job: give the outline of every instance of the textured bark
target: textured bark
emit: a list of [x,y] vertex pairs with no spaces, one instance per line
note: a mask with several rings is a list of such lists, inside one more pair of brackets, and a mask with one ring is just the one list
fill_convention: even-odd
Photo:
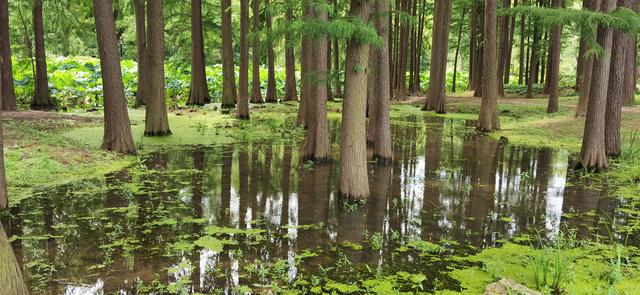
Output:
[[[560,72],[559,74],[561,43],[562,26],[559,25],[552,28],[550,39],[550,51],[549,64],[550,66],[548,70],[549,74],[548,76],[549,94],[549,98],[547,110],[547,113],[554,113],[558,111],[559,87]],[[562,9],[562,0],[553,0],[553,8],[558,9]]]
[[477,18],[476,29],[475,31],[477,43],[475,47],[474,67],[472,75],[473,75],[474,87],[473,85],[474,93],[474,97],[483,97],[484,71],[484,56],[485,58],[484,51],[485,36],[484,29],[484,6],[480,5],[477,5]]
[[146,21],[146,0],[135,0],[134,2],[136,29],[137,66],[138,68],[137,87],[136,98],[136,106],[144,105],[149,91],[149,71],[147,38],[146,33],[147,28]]
[[[268,78],[267,85],[267,91],[265,99],[266,102],[278,102],[275,77],[275,53],[273,48],[273,44],[268,43],[266,47],[267,53]],[[269,11],[269,0],[265,0],[265,5],[267,8],[265,12],[265,28],[267,31],[271,31],[272,24],[272,20]]]
[[145,136],[163,136],[171,134],[168,122],[165,93],[164,76],[164,60],[165,56],[164,33],[163,1],[149,1],[147,4],[147,14],[148,26],[147,31],[149,71],[148,75],[149,83],[148,95],[146,98],[145,127]]
[[[398,59],[396,65],[396,73],[395,98],[400,101],[406,100],[407,96],[406,81],[407,61],[409,37],[409,25],[406,21],[401,21],[399,36],[398,53]],[[409,12],[410,0],[403,1],[402,10],[407,13]],[[345,77],[348,70],[345,64]]]
[[[516,20],[516,16],[512,16],[509,28],[510,30],[507,47],[506,56],[503,72],[503,84],[510,84],[511,68],[512,57],[513,47],[515,34]],[[518,0],[515,0],[513,6],[516,7],[518,6]]]
[[17,109],[15,92],[13,83],[13,79],[11,53],[9,33],[9,19],[8,0],[0,0],[0,59],[2,62],[1,84],[2,90],[0,94],[2,97],[2,110],[9,111]]
[[121,153],[135,153],[135,147],[132,135],[126,102],[120,62],[119,47],[113,15],[112,1],[93,0],[93,7],[97,36],[104,96],[104,131],[102,149],[114,151]]
[[[5,171],[4,159],[3,146],[2,117],[2,110],[0,110],[0,209],[7,208],[8,206],[8,195],[6,178]],[[0,61],[0,80],[3,76],[4,64]],[[0,82],[0,92],[2,94],[3,86]],[[0,102],[1,104],[4,97],[0,95]],[[0,232],[2,229],[0,225]]]
[[533,89],[534,84],[536,84],[538,76],[537,72],[538,68],[539,57],[538,56],[540,35],[539,30],[539,24],[534,18],[532,21],[534,26],[532,39],[533,38],[529,62],[529,67],[527,85],[527,89],[526,98],[533,98],[534,94]]
[[[587,50],[587,39],[581,36],[579,44],[579,48],[578,52],[576,72],[576,84],[575,89],[581,91],[581,87],[582,77],[584,71],[585,65],[585,54]],[[592,2],[596,0],[582,0],[582,10],[590,10],[590,7],[592,7]]]
[[204,46],[202,24],[202,9],[201,0],[192,0],[191,29],[192,44],[191,45],[191,81],[189,99],[188,97],[187,105],[203,105],[209,101],[209,97],[205,71]]
[[252,55],[252,66],[251,103],[263,103],[262,91],[261,91],[260,68],[260,39],[259,35],[260,27],[260,15],[259,11],[260,7],[260,0],[252,0],[252,4],[253,26],[252,31],[253,35],[252,42],[252,46],[253,50]]
[[[359,42],[353,37],[347,44],[345,67],[345,93],[342,116],[340,162],[340,181],[339,190],[342,196],[353,198],[359,198],[368,197],[370,193],[368,184],[366,140],[366,132],[365,128],[366,120],[365,116],[366,102],[367,73],[364,69],[368,67],[369,44]],[[363,19],[366,23],[369,17],[371,0],[352,0],[350,13],[350,17]]]
[[343,97],[342,84],[341,86],[340,75],[341,71],[340,66],[340,53],[339,40],[335,39],[333,43],[333,49],[334,51],[332,55],[334,63],[333,68],[335,73],[333,81],[334,81],[334,87],[335,93],[334,97]]
[[525,71],[526,67],[525,60],[525,49],[526,23],[526,19],[524,15],[520,16],[520,37],[519,56],[519,60],[518,81],[518,85],[522,85],[525,80]]
[[42,8],[43,0],[35,0],[33,10],[33,19],[35,46],[36,72],[35,83],[35,92],[31,104],[31,109],[40,110],[51,110],[56,108],[50,95],[50,90],[48,84],[47,68],[44,33]]
[[[625,70],[624,76],[628,78],[625,79],[623,99],[623,106],[633,106],[635,103],[635,98],[637,75],[636,69],[637,69],[636,61],[637,59],[637,37],[634,33],[628,38],[627,51],[625,61]],[[638,0],[630,0],[630,6],[634,11],[638,11]]]
[[332,101],[334,100],[334,96],[332,88],[332,83],[331,83],[334,73],[332,70],[332,50],[331,46],[332,42],[330,38],[327,41],[327,64],[326,66],[329,80],[327,84],[327,99],[328,101]]
[[389,100],[391,99],[389,54],[388,49],[389,21],[390,7],[389,0],[378,0],[374,2],[375,10],[375,25],[378,33],[382,41],[380,48],[375,48],[371,53],[377,62],[374,63],[373,72],[374,93],[371,99],[374,101],[375,109],[370,117],[370,121],[374,121],[375,130],[373,132],[373,159],[382,164],[390,164],[393,156],[389,114]]
[[423,109],[432,110],[439,114],[446,114],[446,74],[449,45],[449,33],[451,21],[452,2],[448,0],[436,0],[435,7],[435,12],[433,30],[432,50],[431,59],[430,79],[428,95],[424,103]]
[[472,1],[471,15],[470,28],[469,63],[469,69],[468,90],[474,90],[476,85],[476,77],[477,58],[478,60],[477,53],[478,49],[477,44],[478,35],[477,37],[478,25],[478,20],[479,10],[477,1]]
[[222,49],[223,86],[222,95],[222,108],[234,108],[237,96],[235,81],[235,71],[233,57],[232,33],[231,10],[231,0],[221,0],[221,7],[222,23],[221,27]]
[[2,226],[0,224],[0,287],[1,285],[3,294],[18,295],[28,295],[29,293],[28,289],[25,284],[21,271],[21,268],[17,261],[10,243]]
[[496,35],[497,13],[496,0],[485,0],[484,19],[484,55],[483,60],[484,64],[483,83],[483,94],[479,118],[477,128],[481,131],[487,132],[500,129],[497,106],[498,89],[499,77],[498,72],[497,41]]
[[[509,42],[509,16],[503,15],[498,17],[500,25],[500,32],[499,53],[500,51],[499,57],[498,74],[499,72],[498,85],[498,91],[500,96],[504,96],[504,85],[502,76],[507,63],[507,57]],[[511,2],[510,0],[502,0],[501,9],[509,9]]]
[[237,109],[236,117],[240,119],[249,119],[250,116],[249,111],[249,69],[249,51],[247,37],[248,39],[249,23],[249,7],[248,0],[240,0],[240,38],[239,42],[240,47],[239,78]]
[[[599,27],[597,34],[597,41],[604,50],[601,56],[594,59],[594,63],[592,77],[590,85],[590,93],[581,152],[581,165],[588,170],[595,171],[600,171],[608,168],[608,164],[605,145],[605,122],[608,84],[612,50],[613,30],[609,28]],[[601,5],[599,10],[603,12],[609,12],[615,9],[616,5],[616,0],[602,0]]]
[[[579,100],[577,105],[576,110],[575,116],[585,116],[589,102],[591,88],[590,84],[592,80],[592,76],[593,70],[594,60],[592,56],[586,56],[582,55],[584,59],[582,63],[581,75],[580,90]],[[599,0],[589,0],[589,5],[587,9],[595,11],[599,10],[600,4]],[[585,44],[585,53],[586,51],[586,37],[582,37],[581,40],[584,40]],[[583,32],[584,35],[586,32]]]
[[[285,94],[284,101],[294,101],[298,100],[296,81],[295,56],[294,52],[295,48],[295,45],[290,35],[286,35],[285,38],[285,69],[286,73],[285,88]],[[285,16],[287,21],[289,22],[293,21],[293,10],[289,5],[286,9],[286,13]]]
[[461,18],[459,21],[459,30],[458,30],[456,46],[454,61],[454,70],[453,75],[451,93],[455,93],[457,89],[456,88],[457,81],[458,67],[459,56],[461,43],[462,34],[464,21],[467,10],[466,6],[464,6],[461,14]]

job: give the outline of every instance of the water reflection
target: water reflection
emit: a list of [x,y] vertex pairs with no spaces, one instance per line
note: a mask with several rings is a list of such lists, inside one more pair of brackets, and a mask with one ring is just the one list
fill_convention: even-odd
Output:
[[[619,223],[625,223],[625,216],[617,211],[618,202],[604,197],[607,191],[589,189],[567,174],[568,153],[560,150],[534,149],[509,145],[467,132],[466,122],[432,117],[410,117],[393,125],[394,161],[391,166],[370,166],[371,196],[365,204],[357,205],[337,198],[337,165],[330,163],[312,167],[300,162],[296,147],[265,144],[242,144],[156,152],[137,167],[108,175],[102,179],[81,181],[39,194],[15,207],[8,228],[10,236],[20,237],[13,242],[13,249],[34,294],[74,294],[85,292],[130,294],[149,292],[154,284],[192,292],[208,293],[217,290],[233,292],[244,286],[267,289],[271,281],[260,273],[280,273],[285,282],[292,282],[303,273],[317,272],[319,267],[345,260],[355,266],[366,265],[379,273],[386,269],[423,270],[426,263],[436,272],[447,267],[410,252],[397,253],[398,241],[423,240],[476,249],[498,245],[503,239],[526,233],[553,237],[565,226],[576,228],[578,237],[584,239],[607,232],[600,221],[607,216]],[[203,237],[210,226],[238,229],[260,229],[266,232],[258,238],[232,234],[235,243],[227,245],[222,253],[192,245]],[[300,255],[310,256],[300,263]]]

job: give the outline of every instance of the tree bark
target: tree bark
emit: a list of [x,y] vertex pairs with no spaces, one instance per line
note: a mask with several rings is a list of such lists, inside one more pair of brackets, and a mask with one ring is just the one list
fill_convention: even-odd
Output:
[[50,94],[50,90],[48,84],[47,68],[44,33],[43,20],[43,0],[35,0],[33,10],[33,19],[35,46],[36,69],[35,86],[35,93],[31,105],[31,109],[38,110],[52,110],[56,108]]
[[518,81],[518,85],[522,85],[524,82],[526,65],[525,62],[525,46],[526,24],[526,19],[524,15],[522,15],[520,19],[520,35],[519,58]]
[[[295,51],[295,45],[290,35],[285,35],[285,69],[286,73],[285,88],[285,94],[284,101],[294,101],[298,100],[296,81],[295,56],[294,49]],[[289,3],[286,9],[285,16],[287,22],[293,22],[293,10]]]
[[13,70],[11,56],[11,51],[9,33],[9,19],[8,0],[0,0],[0,59],[3,65],[1,76],[2,76],[1,83],[2,91],[0,94],[2,97],[2,110],[9,111],[16,110],[17,106],[15,92],[13,82]]
[[[484,31],[484,5],[478,5],[477,8],[477,18],[476,29],[475,31],[477,43],[475,47],[474,68],[473,72],[474,90],[474,97],[482,97],[484,88],[483,86],[484,82],[484,56],[485,58],[484,51],[485,34]],[[486,3],[484,4],[486,7]]]
[[104,96],[104,131],[102,149],[119,152],[120,153],[132,154],[136,152],[131,130],[126,101],[121,69],[118,42],[116,35],[115,21],[113,17],[113,12],[112,1],[97,0],[93,0],[93,7],[97,36]]
[[259,11],[260,7],[260,0],[252,0],[252,4],[253,26],[252,31],[253,35],[252,42],[252,46],[253,50],[252,55],[252,73],[251,96],[251,103],[263,103],[263,99],[262,95],[260,75],[260,38],[259,34],[260,28],[260,15]]
[[22,274],[20,266],[17,261],[13,250],[4,230],[0,224],[0,275],[0,286],[2,286],[3,294],[20,295],[29,295],[29,291],[25,284]]
[[168,122],[164,80],[164,60],[165,56],[164,31],[163,1],[149,1],[147,4],[147,14],[148,26],[147,30],[149,71],[148,75],[149,83],[148,95],[146,98],[145,127],[145,136],[163,136],[171,134]]
[[[511,68],[512,56],[513,48],[515,33],[516,22],[516,18],[514,15],[511,19],[510,27],[509,25],[510,31],[508,41],[506,56],[503,75],[504,75],[503,80],[503,84],[510,84]],[[514,0],[513,8],[518,6],[518,0]],[[504,96],[504,90],[503,93]]]
[[435,12],[433,30],[430,78],[429,85],[428,98],[425,99],[423,109],[432,110],[439,114],[446,114],[446,73],[449,45],[449,33],[451,21],[451,15],[452,3],[448,0],[436,0],[435,5]]
[[[4,159],[2,122],[2,110],[0,110],[0,209],[8,208],[8,194],[6,178],[5,169]],[[3,78],[4,64],[3,60],[0,60],[0,80]],[[1,82],[0,84],[0,94],[4,90]],[[0,104],[3,102],[4,96],[0,96]],[[0,232],[2,229],[0,224],[0,226]],[[0,264],[0,266],[3,265],[5,264]]]
[[138,107],[144,105],[148,95],[149,89],[149,71],[147,38],[146,29],[147,31],[146,18],[146,0],[135,0],[134,3],[136,30],[137,63],[138,71],[137,84],[136,101],[135,105]]
[[202,13],[201,0],[192,0],[191,29],[192,44],[191,45],[191,82],[189,98],[188,97],[187,105],[203,105],[209,101],[209,97],[205,70],[204,47],[202,24]]
[[[500,50],[498,71],[499,75],[498,91],[500,96],[504,96],[504,85],[502,76],[505,70],[507,62],[507,58],[509,42],[509,17],[506,15],[498,16],[500,24]],[[502,0],[501,7],[503,9],[509,9],[512,0]]]
[[462,33],[463,29],[464,21],[467,10],[467,7],[465,6],[462,11],[461,17],[459,23],[459,28],[457,38],[455,54],[454,61],[454,70],[453,75],[451,92],[454,93],[456,92],[457,77],[458,71],[458,63],[460,50]]
[[221,0],[222,26],[221,24],[222,52],[223,83],[222,100],[221,108],[234,108],[237,96],[235,81],[235,71],[233,57],[231,9],[231,0]]
[[249,51],[247,37],[248,39],[249,23],[249,7],[248,0],[240,0],[240,38],[239,42],[240,48],[239,79],[238,96],[238,100],[236,117],[240,119],[249,119],[250,116],[249,111],[249,80],[249,64]]
[[[560,72],[559,74],[561,43],[562,26],[558,25],[552,28],[550,39],[550,55],[549,60],[550,60],[548,72],[549,72],[548,78],[549,92],[550,96],[548,102],[547,113],[554,113],[558,111],[559,87]],[[553,0],[553,9],[561,9],[563,5],[562,0]]]
[[[409,24],[405,21],[401,20],[399,36],[398,53],[398,60],[396,64],[397,76],[396,80],[395,99],[401,101],[406,100],[407,96],[406,81],[407,59],[408,51],[407,47],[409,42]],[[409,6],[411,0],[405,0],[402,9],[404,12],[409,13]],[[348,70],[345,64],[345,77]]]
[[[369,44],[359,43],[355,37],[347,42],[345,69],[345,95],[343,105],[341,133],[340,170],[340,182],[339,191],[342,196],[350,198],[364,198],[370,195],[368,179],[366,153],[366,132],[365,128],[366,120],[365,116],[366,102],[367,75],[365,70],[368,66]],[[362,19],[366,24],[370,14],[370,0],[352,0],[350,17]]]
[[497,20],[497,9],[496,0],[485,0],[484,17],[484,55],[483,60],[484,64],[483,83],[483,94],[479,118],[477,128],[481,131],[487,132],[500,129],[497,105],[498,89],[499,77],[498,73],[497,50],[496,30]]
[[539,57],[538,57],[540,33],[539,32],[539,27],[538,23],[535,18],[532,20],[534,28],[533,33],[533,43],[531,47],[529,71],[527,83],[527,91],[526,98],[533,98],[534,95],[533,88],[537,81],[538,76],[537,72],[538,68]]
[[[609,73],[611,61],[613,34],[613,30],[599,25],[597,35],[597,41],[604,50],[600,56],[594,59],[592,78],[590,85],[590,93],[581,152],[581,165],[588,170],[593,171],[599,171],[606,170],[608,166],[605,143],[605,122]],[[616,0],[602,0],[600,9],[599,10],[606,13],[615,10],[616,6]]]
[[[270,44],[267,44],[267,54],[268,72],[267,91],[265,99],[266,102],[278,102],[277,94],[275,76],[275,54],[273,46],[268,38]],[[265,5],[266,7],[264,15],[265,17],[265,28],[267,31],[271,31],[272,25],[272,21],[271,16],[269,12],[269,0],[265,0]]]
[[[623,102],[623,106],[631,106],[635,105],[636,80],[637,80],[636,70],[637,46],[637,35],[633,34],[628,37],[627,51],[625,59],[625,77],[629,77],[625,81],[624,87]],[[630,6],[633,11],[638,11],[638,0],[630,0]]]
[[372,113],[370,116],[370,121],[374,121],[375,130],[373,132],[373,159],[379,163],[387,165],[391,164],[393,153],[392,148],[390,124],[389,113],[389,100],[391,99],[389,53],[388,51],[390,7],[389,0],[378,0],[373,4],[375,7],[375,24],[378,34],[382,41],[379,48],[375,48],[371,53],[377,62],[374,64],[373,73],[374,92],[371,98],[373,103]]
[[[583,59],[581,72],[580,93],[575,115],[576,117],[581,116],[585,116],[589,102],[591,94],[591,88],[590,84],[592,79],[594,60],[592,56],[585,56],[583,52]],[[599,0],[589,0],[589,6],[586,8],[593,11],[599,10],[600,4]],[[585,46],[585,54],[587,49],[586,39],[583,35],[580,40],[584,40]],[[583,32],[584,35],[586,32]]]

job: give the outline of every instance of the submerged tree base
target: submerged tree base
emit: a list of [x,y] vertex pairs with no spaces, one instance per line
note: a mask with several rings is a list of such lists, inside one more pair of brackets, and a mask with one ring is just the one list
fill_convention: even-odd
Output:
[[385,166],[390,165],[393,163],[393,159],[392,157],[388,157],[376,155],[374,155],[373,158],[374,162],[375,160],[378,165],[383,165]]
[[172,135],[172,132],[169,130],[165,130],[167,131],[146,131],[144,132],[144,136],[151,137],[159,137]]
[[221,108],[226,109],[231,109],[235,108],[235,104],[233,103],[222,103],[221,106]]

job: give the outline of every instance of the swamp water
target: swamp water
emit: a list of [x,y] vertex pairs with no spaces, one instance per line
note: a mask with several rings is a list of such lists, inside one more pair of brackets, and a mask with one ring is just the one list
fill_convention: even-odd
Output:
[[[393,123],[394,161],[390,166],[369,165],[371,196],[366,202],[341,200],[337,192],[339,164],[313,165],[299,160],[296,146],[267,142],[204,147],[185,147],[153,153],[126,170],[41,191],[11,209],[12,218],[3,223],[33,294],[106,294],[266,293],[292,289],[307,293],[319,291],[346,293],[359,289],[348,283],[360,281],[371,290],[390,286],[405,291],[461,290],[460,284],[448,275],[449,270],[466,265],[453,258],[475,253],[484,248],[500,246],[505,240],[524,235],[551,238],[566,228],[574,229],[578,239],[591,239],[596,235],[606,236],[611,223],[625,224],[626,216],[619,211],[619,201],[608,197],[606,188],[591,188],[575,179],[568,170],[569,154],[561,150],[527,148],[501,143],[470,132],[471,122],[430,117],[409,117]],[[332,122],[333,135],[339,134],[336,122]],[[392,278],[391,282],[375,278]]]

